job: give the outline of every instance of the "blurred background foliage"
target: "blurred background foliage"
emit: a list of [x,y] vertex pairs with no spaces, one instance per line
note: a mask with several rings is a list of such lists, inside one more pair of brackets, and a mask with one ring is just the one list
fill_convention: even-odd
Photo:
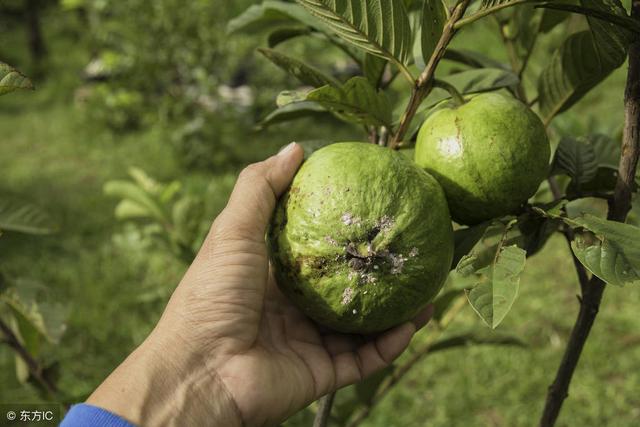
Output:
[[[11,94],[0,99],[0,193],[32,201],[44,209],[59,232],[42,237],[6,232],[0,240],[0,271],[8,281],[28,281],[31,292],[47,304],[60,305],[64,317],[55,340],[44,340],[38,351],[61,392],[55,398],[41,394],[16,367],[14,353],[0,345],[0,399],[1,403],[48,400],[71,402],[82,400],[149,332],[217,213],[223,208],[238,171],[248,163],[261,160],[292,140],[361,139],[360,130],[339,122],[328,115],[260,128],[256,125],[275,108],[274,100],[281,89],[296,89],[289,78],[254,50],[268,42],[258,28],[229,36],[226,24],[255,2],[248,0],[129,1],[95,0],[1,0],[0,5],[0,58],[32,78],[37,91]],[[554,236],[541,252],[530,260],[521,282],[521,298],[498,331],[515,333],[527,347],[472,346],[435,353],[418,366],[381,402],[362,426],[526,426],[535,424],[578,308],[575,299],[577,282],[564,239]],[[632,289],[606,293],[603,311],[594,329],[558,425],[634,426],[640,424],[640,319],[637,315],[640,295]],[[561,135],[605,134],[619,141],[623,120],[622,96],[626,67],[616,71],[572,109],[556,119],[551,133],[555,145]],[[354,63],[336,48],[328,48],[321,40],[301,42],[295,38],[286,41],[286,53],[303,58],[341,80],[354,73]],[[505,64],[508,60],[496,23],[489,19],[464,29],[452,44],[454,48],[472,49]],[[536,85],[527,75],[537,76],[553,50],[566,35],[584,26],[584,19],[575,16],[541,37],[524,78],[525,90]],[[334,415],[338,421],[353,410],[354,396],[367,400],[367,389],[352,387],[338,394]],[[466,304],[447,333],[455,336],[479,325],[475,315]],[[314,406],[286,422],[290,426],[310,425]],[[418,348],[436,331],[430,327],[419,334],[411,348]],[[442,73],[461,68],[456,62],[443,62]],[[600,209],[594,201],[579,209]]]

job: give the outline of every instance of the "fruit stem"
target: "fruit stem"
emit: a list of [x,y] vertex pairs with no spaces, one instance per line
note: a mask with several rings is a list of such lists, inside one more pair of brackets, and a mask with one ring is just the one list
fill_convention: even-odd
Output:
[[451,84],[447,82],[442,80],[434,79],[433,86],[446,90],[451,96],[456,106],[459,107],[463,105],[467,102],[464,98],[462,94]]
[[433,88],[433,82],[436,69],[440,61],[444,55],[448,46],[456,32],[455,24],[463,17],[471,0],[459,0],[454,7],[450,17],[446,24],[435,48],[425,68],[414,84],[409,102],[404,112],[397,130],[391,139],[389,145],[391,149],[399,149],[421,102],[428,96]]

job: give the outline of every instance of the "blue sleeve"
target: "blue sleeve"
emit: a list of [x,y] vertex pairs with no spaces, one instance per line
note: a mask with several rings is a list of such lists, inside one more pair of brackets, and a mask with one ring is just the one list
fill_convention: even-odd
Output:
[[119,416],[98,407],[86,404],[78,404],[73,405],[62,421],[59,427],[84,427],[88,426],[97,427],[135,427],[135,426]]

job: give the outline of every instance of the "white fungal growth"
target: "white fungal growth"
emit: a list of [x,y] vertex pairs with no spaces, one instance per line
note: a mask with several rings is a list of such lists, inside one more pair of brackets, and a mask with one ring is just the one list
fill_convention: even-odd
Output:
[[365,273],[360,275],[361,280],[365,283],[369,284],[373,284],[377,282],[377,278],[373,275],[369,273]]
[[338,242],[333,238],[332,237],[327,235],[327,236],[324,237],[324,240],[328,243],[335,246],[338,246]]
[[388,258],[392,265],[391,271],[391,275],[392,274],[396,275],[402,273],[404,265],[404,263],[407,259],[400,255],[389,253]]
[[346,305],[350,303],[353,299],[354,295],[354,290],[350,287],[348,287],[343,291],[341,303],[342,305]]
[[350,226],[352,225],[359,226],[361,225],[361,219],[355,216],[351,213],[350,212],[346,212],[341,216],[341,220],[345,225]]
[[353,309],[352,312],[354,315],[357,314],[357,310],[355,309]]
[[413,247],[410,252],[408,256],[412,258],[415,257],[420,254],[418,248],[414,247]]
[[395,224],[395,221],[390,217],[386,215],[385,215],[379,219],[377,223],[377,225],[380,229],[382,231],[386,232],[390,230]]

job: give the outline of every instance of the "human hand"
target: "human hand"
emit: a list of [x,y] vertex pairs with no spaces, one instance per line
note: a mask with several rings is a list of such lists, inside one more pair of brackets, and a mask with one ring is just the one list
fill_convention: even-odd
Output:
[[142,425],[171,424],[189,425],[252,426],[274,425],[323,395],[360,380],[391,363],[408,345],[414,333],[427,323],[432,311],[429,307],[413,320],[377,336],[367,337],[339,334],[323,330],[300,312],[280,293],[271,273],[264,236],[277,199],[288,187],[303,158],[302,148],[292,143],[276,156],[248,167],[241,173],[227,206],[215,221],[207,238],[196,258],[173,295],[159,323],[147,340],[95,391],[88,401]]

